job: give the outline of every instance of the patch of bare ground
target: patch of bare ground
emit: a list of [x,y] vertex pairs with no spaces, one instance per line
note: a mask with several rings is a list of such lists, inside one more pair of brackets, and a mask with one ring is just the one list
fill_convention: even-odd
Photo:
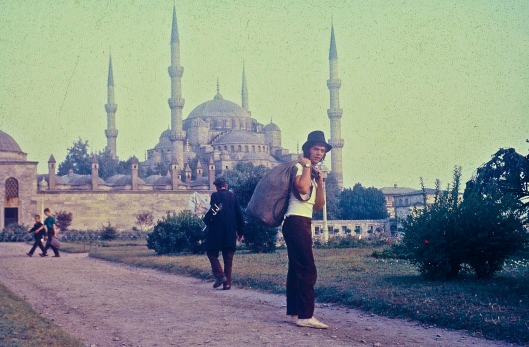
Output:
[[419,346],[454,347],[473,346],[486,347],[515,345],[499,341],[490,341],[469,336],[463,332],[421,326],[415,322],[381,317],[350,309],[319,304],[314,315],[331,327],[326,330],[300,328],[291,323],[285,315],[285,296],[268,294],[237,288],[227,291],[213,290],[210,283],[197,279],[167,274],[159,271],[132,267],[89,258],[86,254],[62,254],[60,258],[26,257],[29,245],[1,243],[0,248],[0,282],[31,304],[37,312],[59,324],[66,330],[90,346],[104,347],[111,346],[304,346]]

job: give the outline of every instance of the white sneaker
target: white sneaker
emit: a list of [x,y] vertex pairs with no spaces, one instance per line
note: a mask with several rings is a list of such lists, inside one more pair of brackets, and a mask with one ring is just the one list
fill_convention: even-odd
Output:
[[316,318],[312,317],[308,319],[298,319],[296,323],[297,325],[298,326],[303,327],[307,327],[319,329],[327,329],[328,327],[327,325],[319,321]]

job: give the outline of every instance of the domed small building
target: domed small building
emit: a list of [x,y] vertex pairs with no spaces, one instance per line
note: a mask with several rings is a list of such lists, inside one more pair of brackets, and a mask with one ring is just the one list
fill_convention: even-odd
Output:
[[37,175],[37,162],[27,161],[27,154],[23,152],[17,142],[8,134],[0,130],[0,194],[4,197],[1,199],[0,222],[0,227],[6,227],[11,224],[23,224],[28,225],[34,221],[33,218],[37,210],[38,199],[36,194],[37,190],[37,182],[35,178]]

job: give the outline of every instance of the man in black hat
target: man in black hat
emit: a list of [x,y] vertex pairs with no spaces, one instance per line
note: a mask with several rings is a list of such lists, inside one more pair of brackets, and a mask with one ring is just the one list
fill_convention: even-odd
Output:
[[292,316],[294,323],[302,327],[308,327],[322,329],[329,328],[325,324],[319,321],[313,316],[315,299],[314,287],[317,277],[317,273],[312,250],[312,236],[311,225],[313,209],[321,210],[325,204],[325,198],[323,190],[323,175],[316,165],[321,162],[333,147],[326,142],[323,131],[314,131],[308,134],[307,141],[302,145],[303,156],[296,165],[297,170],[294,182],[294,187],[299,194],[300,198],[295,197],[294,192],[290,194],[289,203],[282,229],[288,252],[287,297],[287,315]]
[[[229,290],[231,287],[232,262],[236,248],[236,241],[242,239],[244,231],[244,219],[235,194],[229,191],[226,179],[223,177],[219,177],[213,182],[217,191],[211,195],[210,210],[205,214],[204,221],[208,228],[208,233],[206,237],[205,247],[211,264],[213,274],[216,279],[212,288],[217,288],[223,285],[223,290]],[[224,270],[223,270],[218,258],[221,250],[224,263]]]

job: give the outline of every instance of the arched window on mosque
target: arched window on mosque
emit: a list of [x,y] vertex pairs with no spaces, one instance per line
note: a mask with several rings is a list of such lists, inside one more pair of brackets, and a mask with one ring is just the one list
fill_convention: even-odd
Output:
[[234,146],[235,145],[231,145],[231,152],[234,152],[235,151]]
[[252,146],[252,152],[255,153],[255,146]]
[[218,146],[218,151],[221,151],[222,150],[221,146]]
[[261,146],[258,146],[258,152],[260,153],[262,151]]
[[4,223],[4,227],[14,223],[18,224],[18,217],[19,195],[19,185],[16,179],[11,177],[6,180],[5,185]]
[[6,180],[5,185],[5,206],[10,207],[17,207],[18,205],[19,190],[18,181],[14,178],[11,177]]
[[245,152],[248,152],[249,150],[248,146],[246,144],[245,148]]
[[241,152],[242,152],[242,146],[240,145],[238,145],[238,151]]
[[226,152],[228,148],[225,144],[224,149]]

